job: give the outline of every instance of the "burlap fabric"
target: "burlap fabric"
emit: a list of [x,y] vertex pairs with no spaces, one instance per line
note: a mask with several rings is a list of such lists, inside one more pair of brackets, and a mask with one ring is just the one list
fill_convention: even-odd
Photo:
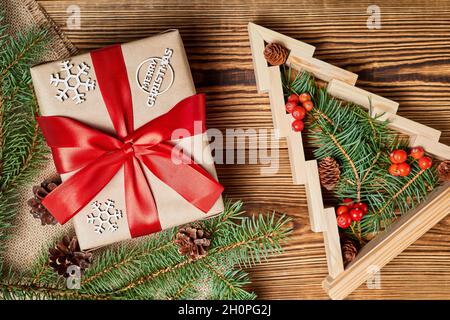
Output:
[[[59,225],[53,226],[41,226],[40,219],[34,219],[29,212],[30,208],[26,204],[27,200],[32,197],[32,186],[38,184],[56,172],[50,156],[49,160],[36,177],[27,185],[20,188],[19,192],[20,196],[19,207],[19,211],[14,222],[15,227],[12,230],[9,238],[6,243],[6,252],[4,257],[6,265],[17,271],[23,271],[30,267],[36,257],[40,253],[43,246],[48,246],[48,242],[64,233],[73,233],[73,228],[70,222],[63,226]],[[64,35],[41,7],[34,0],[0,0],[0,7],[6,16],[5,22],[10,26],[8,32],[12,34],[29,29],[31,27],[36,26],[44,28],[48,30],[49,45],[45,53],[40,59],[40,62],[56,60],[64,58],[75,54],[77,50]]]

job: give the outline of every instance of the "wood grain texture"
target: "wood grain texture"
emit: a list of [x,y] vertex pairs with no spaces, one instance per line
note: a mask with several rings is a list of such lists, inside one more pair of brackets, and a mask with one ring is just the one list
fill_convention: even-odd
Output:
[[314,75],[315,78],[327,82],[329,82],[334,79],[339,80],[349,85],[354,86],[357,80],[358,75],[341,68],[335,66],[322,60],[315,58],[310,58],[298,57],[290,55],[286,62],[286,64],[297,70],[304,70]]
[[392,114],[396,113],[398,109],[398,103],[367,91],[349,84],[337,79],[332,79],[327,86],[327,92],[331,95],[339,99],[357,104],[370,110],[370,106],[373,108],[372,113],[373,117],[374,115],[383,113],[388,112]]
[[[92,1],[88,0],[62,1],[38,1],[63,29],[79,49],[85,50],[119,42],[124,42],[151,35],[169,28],[179,28],[183,38],[197,88],[208,95],[207,125],[224,131],[228,128],[272,129],[272,118],[267,94],[257,94],[246,25],[251,21],[316,46],[315,57],[359,75],[356,86],[400,103],[397,114],[442,131],[441,142],[450,145],[450,2],[441,1],[376,1],[381,9],[382,28],[378,30],[367,30],[367,2],[352,1],[344,6],[340,1],[297,1],[295,5],[272,1],[230,1],[224,2],[202,1]],[[320,283],[327,274],[327,268],[322,235],[310,231],[304,187],[292,185],[286,142],[281,141],[280,145],[280,169],[277,174],[260,175],[261,164],[231,165],[218,165],[218,174],[228,197],[244,199],[249,213],[272,211],[286,212],[294,218],[294,233],[286,247],[285,253],[251,270],[253,288],[261,299],[327,299]],[[349,299],[448,299],[450,295],[450,218],[449,216],[381,270],[381,290],[370,290],[364,284],[351,295]],[[81,30],[69,30],[66,26],[67,6],[77,4],[81,10]]]
[[331,208],[324,208],[325,231],[323,232],[325,251],[326,253],[329,278],[334,279],[340,274],[344,271],[344,265],[339,233],[338,227],[336,223],[336,219],[335,208],[331,207]]
[[306,171],[306,178],[305,189],[308,207],[308,213],[310,218],[309,223],[310,221],[311,230],[314,232],[323,232],[327,230],[328,223],[327,222],[326,215],[324,211],[324,207],[321,189],[321,186],[317,160],[310,160],[305,162],[305,164],[301,168]]

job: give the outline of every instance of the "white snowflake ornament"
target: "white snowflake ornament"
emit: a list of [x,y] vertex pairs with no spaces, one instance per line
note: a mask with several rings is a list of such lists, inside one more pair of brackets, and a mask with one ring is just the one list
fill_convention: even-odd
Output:
[[107,230],[111,232],[118,230],[118,222],[123,216],[123,211],[115,208],[115,202],[109,199],[103,203],[96,201],[92,203],[92,211],[87,216],[87,222],[94,225],[94,231],[99,234],[103,234]]
[[90,68],[87,64],[83,62],[78,65],[76,72],[74,69],[74,65],[68,60],[66,60],[61,63],[61,69],[60,73],[52,74],[50,77],[50,83],[56,87],[62,85],[62,89],[58,89],[58,93],[56,95],[57,99],[62,102],[71,96],[75,103],[79,104],[85,101],[85,92],[81,92],[80,89],[84,89],[86,91],[94,90],[96,85],[96,81],[86,77],[89,73]]

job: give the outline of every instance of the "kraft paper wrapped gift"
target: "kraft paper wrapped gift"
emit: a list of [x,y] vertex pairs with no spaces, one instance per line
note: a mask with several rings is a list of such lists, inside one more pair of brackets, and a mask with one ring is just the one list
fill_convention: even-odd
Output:
[[[32,78],[42,118],[54,121],[52,116],[62,117],[76,120],[80,130],[78,134],[69,134],[59,127],[55,128],[51,121],[43,125],[43,120],[38,119],[48,143],[52,147],[50,140],[59,140],[59,150],[52,149],[55,162],[58,168],[56,158],[60,151],[64,153],[64,135],[69,140],[89,140],[83,130],[87,130],[81,124],[94,128],[110,136],[119,136],[117,128],[113,122],[114,113],[121,108],[121,100],[126,100],[128,94],[120,92],[124,86],[124,76],[129,84],[128,95],[132,102],[132,116],[134,132],[150,122],[160,126],[171,121],[176,104],[182,101],[195,104],[201,98],[188,99],[196,93],[187,59],[181,38],[177,30],[171,30],[155,36],[109,48],[97,50],[97,54],[87,53],[72,57],[66,61],[57,61],[36,66],[31,69]],[[127,206],[125,186],[125,166],[121,165],[118,170],[100,191],[77,211],[71,207],[73,201],[84,195],[83,188],[71,189],[68,185],[72,177],[85,168],[74,166],[74,170],[60,169],[66,196],[56,207],[61,204],[76,211],[72,217],[79,242],[82,249],[89,249],[132,238],[130,219],[134,219],[126,208],[136,208],[134,201],[129,201]],[[211,191],[214,199],[206,210],[201,210],[195,204],[198,199],[187,199],[161,180],[145,165],[138,165],[142,170],[147,181],[157,209],[156,219],[159,220],[160,230],[213,216],[223,211],[222,188],[217,182],[217,176],[205,132],[178,139],[171,139],[170,143],[182,149],[201,167],[204,172],[200,180],[187,178],[184,182],[188,189],[193,185],[202,182],[205,174],[216,184],[215,191]],[[85,185],[88,190],[96,184],[103,171],[85,178]],[[174,121],[187,122],[192,113],[183,113],[182,106],[177,106],[180,111],[174,113],[178,117],[185,117]],[[96,151],[85,150],[83,156],[96,158]],[[148,228],[133,233],[134,236],[148,234]],[[138,196],[143,185],[141,181],[135,185]],[[131,145],[126,152],[136,150],[136,145]],[[110,139],[100,136],[101,144]],[[73,147],[73,142],[68,142],[66,147]],[[122,58],[124,65],[117,63]],[[53,211],[49,209],[52,214],[61,214]],[[180,179],[176,176],[167,179]],[[118,85],[122,80],[122,87]],[[116,81],[116,77],[122,78]]]

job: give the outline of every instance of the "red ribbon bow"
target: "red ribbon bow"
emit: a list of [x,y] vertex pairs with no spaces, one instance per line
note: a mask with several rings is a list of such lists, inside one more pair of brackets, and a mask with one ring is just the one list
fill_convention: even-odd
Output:
[[118,45],[90,52],[100,90],[116,132],[117,137],[109,135],[73,119],[58,116],[36,117],[49,146],[51,147],[55,164],[59,174],[79,170],[45,198],[43,204],[61,224],[67,222],[91,201],[109,182],[116,174],[120,168],[124,165],[124,178],[126,209],[131,236],[136,237],[156,232],[161,230],[155,201],[142,167],[143,164],[158,178],[172,188],[190,203],[205,213],[209,211],[223,191],[223,187],[201,167],[170,143],[171,135],[174,130],[181,128],[194,135],[194,122],[200,121],[204,133],[205,111],[205,99],[203,94],[193,95],[179,102],[167,113],[151,121],[134,131],[131,91],[121,47]]

